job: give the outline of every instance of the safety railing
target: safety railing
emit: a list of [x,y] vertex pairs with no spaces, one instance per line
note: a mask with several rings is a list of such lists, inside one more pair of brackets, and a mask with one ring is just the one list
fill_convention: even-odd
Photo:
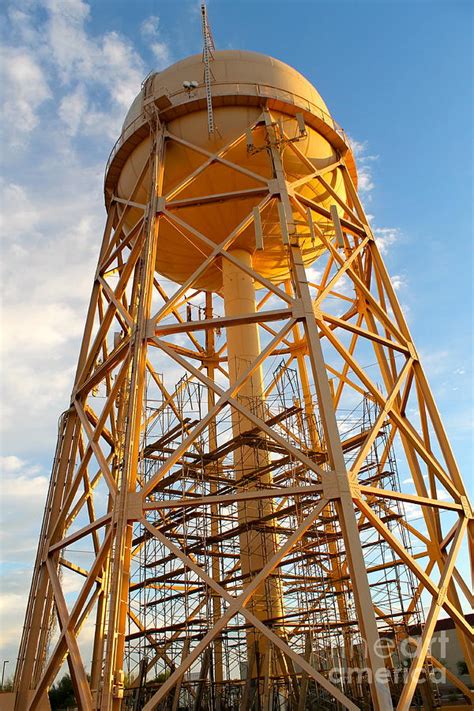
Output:
[[[246,91],[242,91],[242,87],[249,86],[256,87],[260,96],[271,98],[279,98],[283,95],[288,96],[288,102],[302,108],[306,108],[309,112],[320,119],[337,133],[348,146],[350,146],[346,133],[330,114],[312,102],[306,97],[301,96],[277,87],[269,85],[259,85],[246,83],[236,85],[236,82],[228,82],[229,85],[233,85],[238,87],[237,93],[241,95],[246,95]],[[105,175],[107,175],[110,165],[120,148],[136,130],[147,122],[146,116],[141,112],[130,124],[128,124],[115,143],[109,155],[106,166]],[[180,90],[169,95],[170,99],[186,94],[187,90]],[[226,85],[226,82],[219,82],[218,86]],[[276,96],[272,93],[268,93],[268,90],[277,92]],[[197,89],[204,88],[201,84]]]

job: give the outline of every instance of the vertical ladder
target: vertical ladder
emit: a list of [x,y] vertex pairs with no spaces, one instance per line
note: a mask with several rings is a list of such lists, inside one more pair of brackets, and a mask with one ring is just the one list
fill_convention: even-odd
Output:
[[206,5],[203,1],[201,5],[203,48],[204,80],[206,95],[208,123],[208,132],[210,136],[214,133],[215,129],[213,113],[211,87],[212,74],[210,64],[213,59],[213,52],[215,48],[214,42],[208,21]]

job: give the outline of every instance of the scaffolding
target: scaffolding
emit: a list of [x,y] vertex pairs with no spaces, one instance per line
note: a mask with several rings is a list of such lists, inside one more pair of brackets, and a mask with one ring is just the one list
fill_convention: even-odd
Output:
[[[270,472],[274,488],[290,489],[318,484],[318,480],[295,459],[256,428],[234,436],[228,411],[184,453],[151,494],[158,507],[148,513],[150,523],[169,535],[204,570],[234,596],[241,593],[248,581],[239,566],[240,536],[253,522],[240,523],[235,492],[263,489],[262,476]],[[346,559],[342,534],[334,506],[329,504],[317,522],[309,528],[289,556],[278,565],[276,574],[283,596],[284,616],[266,622],[281,631],[294,649],[307,658],[321,674],[338,677],[341,690],[362,709],[370,707],[367,679],[358,671],[364,668],[361,638]],[[196,643],[204,637],[217,611],[211,589],[141,525],[136,526],[133,539],[135,570],[130,587],[130,610],[126,672],[129,678],[138,678],[141,661],[147,659],[146,680],[139,697],[144,703]],[[334,707],[334,700],[313,683],[301,684],[302,672],[294,667],[283,674],[269,676],[270,660],[257,658],[250,662],[247,652],[246,621],[238,615],[215,640],[210,654],[221,663],[219,682],[211,675],[216,666],[204,658],[189,670],[166,708],[215,709],[217,697],[221,711],[253,708],[252,694],[259,685],[265,689],[262,695],[268,709]],[[171,399],[149,374],[146,395],[146,425],[141,446],[141,477],[149,481],[206,413],[206,392],[202,385],[186,375],[178,381]],[[409,636],[409,626],[423,622],[423,610],[415,595],[416,582],[409,568],[400,561],[384,539],[367,522],[359,526],[373,600],[377,607],[381,634],[401,641]],[[267,372],[264,421],[319,465],[327,461],[321,422],[301,405],[303,398],[298,370],[277,356],[278,363],[272,372]],[[360,484],[395,491],[401,489],[389,427],[382,426],[361,470]],[[367,437],[380,413],[380,408],[367,394],[350,410],[340,407],[337,412],[347,468],[352,465],[361,442]],[[270,526],[280,537],[296,530],[319,496],[316,491],[313,498],[286,495],[274,498],[274,512],[258,521],[259,529]],[[403,501],[379,503],[376,510],[382,521],[402,540],[407,551],[413,554]],[[258,470],[235,472],[234,452],[243,445],[265,453],[267,465]],[[400,668],[403,661],[396,645],[392,645],[389,668],[392,693],[395,699],[401,688]],[[187,302],[186,312],[204,315],[200,293]],[[255,413],[262,407],[259,397],[247,405]],[[202,501],[215,495],[226,500],[213,504]],[[134,708],[138,692],[130,692],[130,708]],[[250,676],[249,663],[256,665]]]

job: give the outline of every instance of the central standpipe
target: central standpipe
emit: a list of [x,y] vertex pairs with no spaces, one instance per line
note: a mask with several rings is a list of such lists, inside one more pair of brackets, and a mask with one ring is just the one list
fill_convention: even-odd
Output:
[[[273,506],[270,499],[253,500],[238,503],[238,521],[241,528],[240,539],[240,562],[245,587],[275,553],[278,543],[272,518]],[[223,291],[226,318],[256,313],[256,302],[253,278],[227,259],[222,259]],[[231,386],[254,363],[260,353],[260,341],[257,323],[247,323],[227,328],[227,344],[229,376]],[[243,445],[235,449],[234,460],[235,478],[241,489],[266,488],[272,484],[271,474],[268,470],[269,458],[267,451],[253,446]],[[248,609],[262,622],[283,617],[282,592],[279,578],[272,575],[260,586],[247,604]],[[264,395],[262,370],[260,365],[245,382],[236,397],[242,404],[264,420]],[[259,677],[259,668],[269,668],[269,661],[266,656],[269,652],[268,640],[253,627],[247,630],[248,677]],[[232,425],[234,438],[255,428],[255,424],[234,408],[232,414]],[[252,268],[252,256],[247,250],[235,249],[229,253],[248,267]],[[274,627],[280,626],[276,619]]]

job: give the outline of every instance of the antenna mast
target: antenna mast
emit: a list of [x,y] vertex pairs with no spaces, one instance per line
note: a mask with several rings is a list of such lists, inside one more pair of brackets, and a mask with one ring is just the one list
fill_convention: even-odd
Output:
[[202,25],[203,43],[204,82],[206,91],[206,95],[208,119],[208,131],[209,135],[213,134],[215,130],[212,102],[211,85],[212,74],[210,66],[210,62],[214,59],[213,54],[215,47],[210,27],[208,21],[206,5],[204,1],[201,4]]

